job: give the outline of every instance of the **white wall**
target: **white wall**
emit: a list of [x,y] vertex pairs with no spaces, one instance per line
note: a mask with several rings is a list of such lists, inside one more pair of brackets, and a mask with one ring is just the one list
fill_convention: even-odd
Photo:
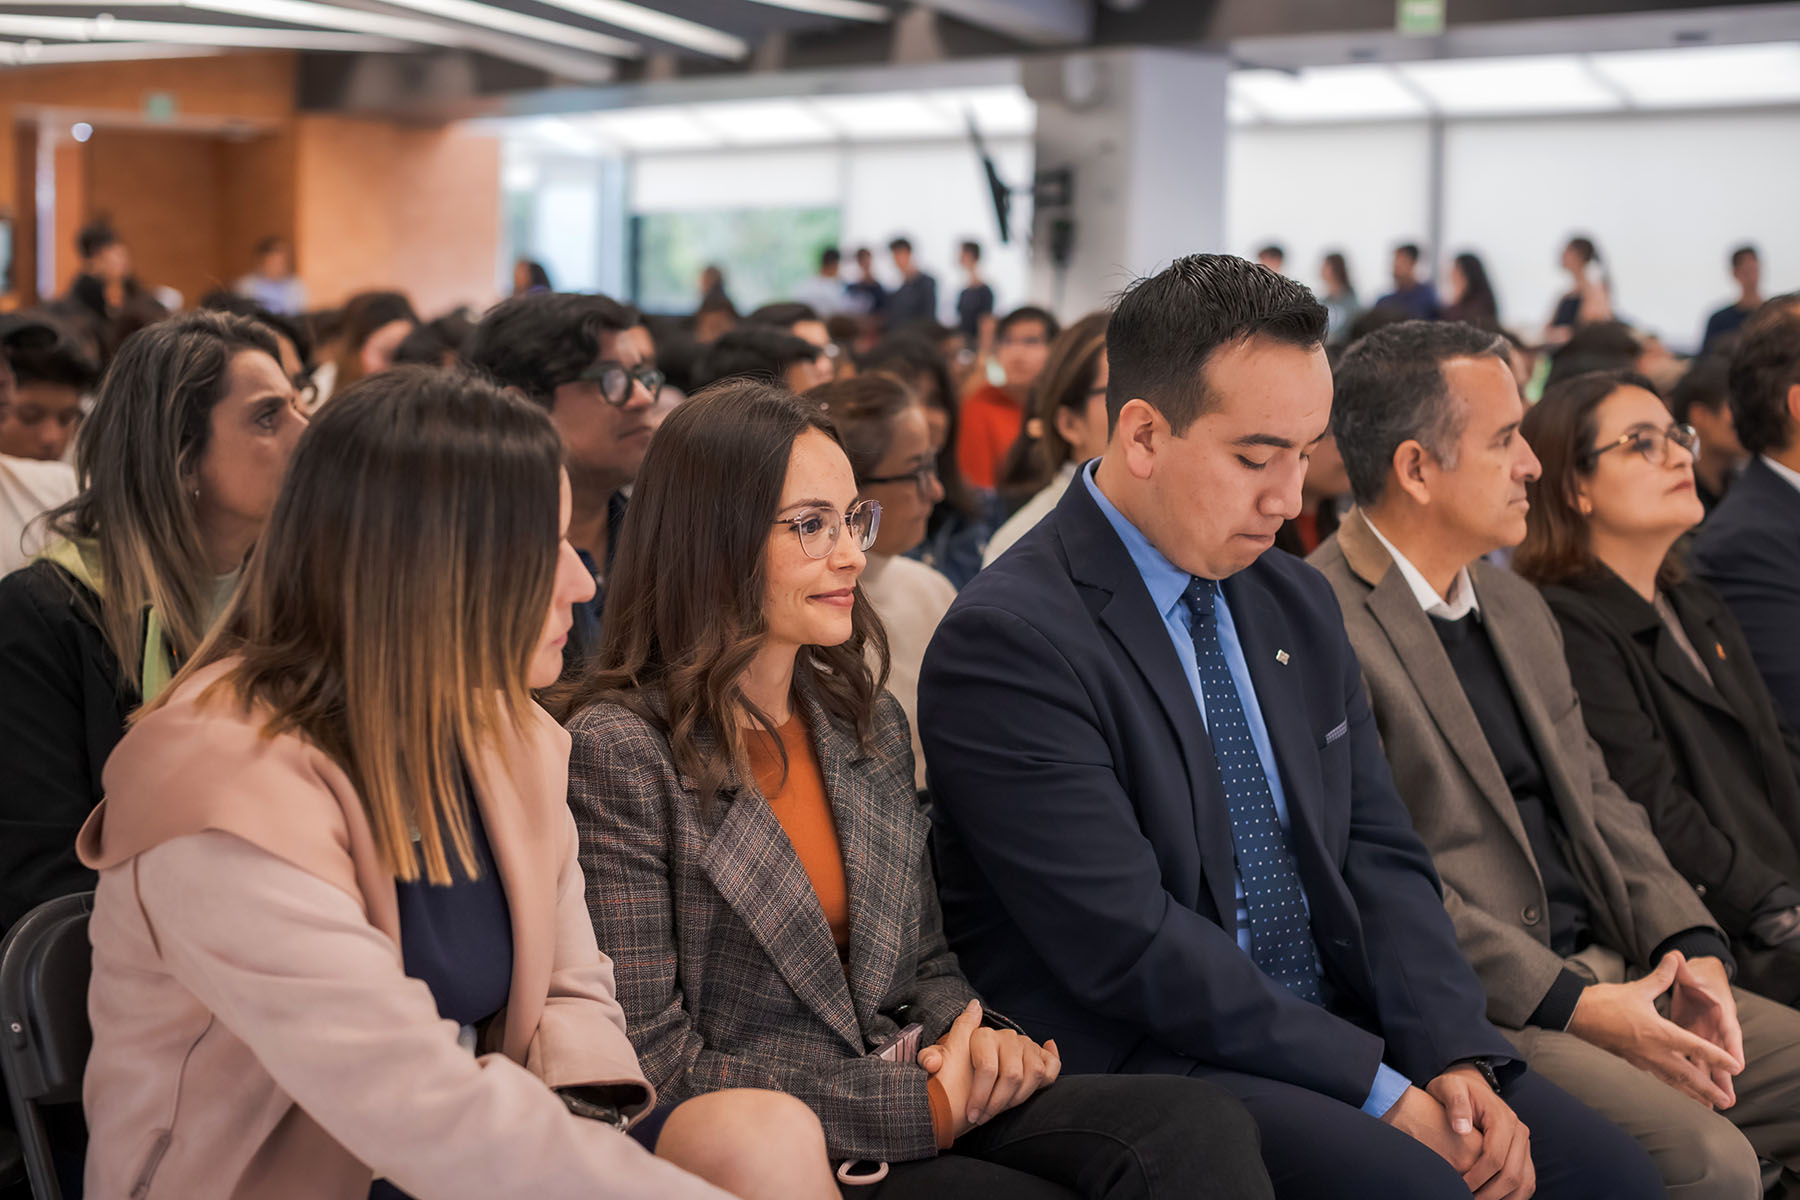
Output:
[[1236,129],[1228,139],[1226,205],[1227,249],[1246,258],[1271,241],[1286,248],[1286,273],[1316,290],[1322,289],[1318,267],[1325,252],[1344,251],[1359,298],[1367,305],[1391,288],[1391,249],[1399,241],[1425,242],[1429,217],[1428,128],[1423,122],[1291,128],[1267,127]]
[[[1000,246],[985,178],[970,144],[961,139],[925,142],[875,143],[769,151],[726,151],[638,156],[633,165],[631,210],[638,213],[804,205],[839,206],[842,216],[842,246],[846,253],[865,244],[876,251],[878,272],[895,282],[885,244],[902,233],[912,241],[919,264],[938,279],[941,317],[950,318],[963,280],[955,262],[960,241],[973,239],[983,245],[983,270],[1001,312],[1028,301],[1026,237],[1032,212],[1028,200],[1015,201],[1012,244]],[[1022,187],[1030,182],[1033,170],[1032,142],[1023,138],[992,141],[988,145],[1006,182]]]
[[1800,284],[1800,111],[1471,123],[1449,128],[1446,139],[1446,242],[1452,252],[1467,246],[1482,251],[1509,321],[1540,325],[1568,284],[1558,265],[1561,246],[1574,231],[1592,234],[1609,266],[1618,314],[1658,333],[1677,349],[1696,347],[1707,313],[1736,296],[1726,265],[1730,248],[1747,241],[1759,246],[1769,294]]
[[[1761,248],[1766,292],[1800,288],[1800,222],[1794,218],[1800,190],[1800,110],[1449,122],[1444,135],[1444,245],[1436,248],[1441,260],[1467,249],[1483,255],[1507,321],[1527,332],[1540,328],[1566,285],[1556,260],[1570,233],[1591,233],[1607,258],[1620,315],[1661,334],[1677,349],[1693,349],[1707,313],[1734,296],[1725,260],[1730,247],[1749,240]],[[1318,256],[1329,246],[1344,246],[1365,303],[1387,287],[1388,248],[1397,241],[1426,239],[1430,203],[1428,129],[1418,123],[1294,128],[1252,127],[1234,131],[1229,154],[1227,226],[1230,248],[1246,255],[1268,240],[1288,247],[1290,273],[1316,287]]]

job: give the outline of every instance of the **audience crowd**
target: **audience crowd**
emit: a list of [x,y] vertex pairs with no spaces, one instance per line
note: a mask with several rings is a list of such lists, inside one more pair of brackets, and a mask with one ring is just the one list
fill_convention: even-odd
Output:
[[519,259],[509,299],[425,319],[401,290],[312,311],[284,240],[258,242],[249,273],[195,306],[137,281],[128,247],[102,222],[80,233],[81,271],[67,297],[0,319],[0,932],[57,897],[93,892],[85,1098],[46,1123],[65,1195],[404,1197],[1160,1197],[1800,1198],[1800,297],[1764,297],[1755,247],[1729,255],[1739,299],[1711,315],[1691,360],[1621,318],[1594,238],[1563,246],[1568,285],[1539,331],[1506,330],[1486,264],[1464,252],[1434,281],[1411,243],[1365,308],[1342,252],[1323,256],[1316,290],[1287,277],[1284,249],[1184,257],[1071,323],[1035,303],[998,311],[974,241],[951,297],[897,236],[885,284],[870,250],[825,249],[793,297],[740,314],[721,264],[705,268],[691,315],[649,315],[605,295],[558,292],[541,263]]

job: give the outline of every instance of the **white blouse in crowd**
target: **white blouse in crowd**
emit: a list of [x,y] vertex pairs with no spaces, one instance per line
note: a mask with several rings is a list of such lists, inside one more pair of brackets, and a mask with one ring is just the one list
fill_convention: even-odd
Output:
[[983,557],[983,568],[991,564],[1056,507],[1071,482],[1075,477],[1080,464],[1071,461],[1065,463],[1052,481],[1002,524],[989,541]]
[[925,765],[918,729],[918,685],[923,656],[934,631],[956,597],[955,587],[942,573],[918,561],[902,557],[870,554],[860,584],[888,632],[891,666],[888,689],[901,704],[911,728],[916,786],[924,787]]
[[78,490],[76,473],[69,464],[58,461],[41,461],[0,455],[0,576],[25,566],[45,546],[44,523],[37,520],[41,515],[73,498]]

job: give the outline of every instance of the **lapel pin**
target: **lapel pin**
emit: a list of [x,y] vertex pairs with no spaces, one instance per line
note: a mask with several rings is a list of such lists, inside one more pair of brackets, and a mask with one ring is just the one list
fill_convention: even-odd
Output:
[[1715,642],[1715,648],[1717,655],[1720,660],[1723,660],[1727,657],[1721,642]]
[[1285,666],[1289,661],[1289,655],[1285,650],[1279,649],[1275,656],[1278,663]]

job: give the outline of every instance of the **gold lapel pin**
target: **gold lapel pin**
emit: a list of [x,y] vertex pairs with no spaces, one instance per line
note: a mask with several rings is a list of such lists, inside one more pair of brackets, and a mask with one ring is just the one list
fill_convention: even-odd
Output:
[[1284,650],[1278,649],[1275,657],[1278,663],[1285,666],[1289,661],[1289,654]]

